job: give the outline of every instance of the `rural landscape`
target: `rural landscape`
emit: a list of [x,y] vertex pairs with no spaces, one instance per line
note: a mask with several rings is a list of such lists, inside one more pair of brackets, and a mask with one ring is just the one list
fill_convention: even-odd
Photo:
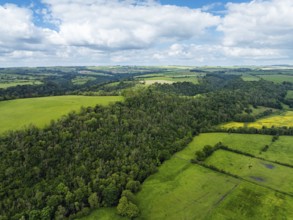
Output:
[[0,220],[293,220],[293,0],[73,0],[1,0],[0,8]]
[[156,67],[110,66],[106,67],[4,68],[0,69],[1,85],[0,93],[1,127],[0,149],[1,161],[0,172],[1,184],[0,219],[6,219],[161,219],[293,219],[293,199],[293,98],[293,66],[249,67],[194,67],[182,66]]

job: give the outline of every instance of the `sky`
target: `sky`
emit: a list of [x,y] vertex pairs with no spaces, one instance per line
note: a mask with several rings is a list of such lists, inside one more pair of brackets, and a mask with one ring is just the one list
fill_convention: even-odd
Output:
[[293,0],[150,0],[14,0],[8,1],[0,0],[0,67],[30,66],[129,65],[173,65],[206,66],[258,65],[293,64]]

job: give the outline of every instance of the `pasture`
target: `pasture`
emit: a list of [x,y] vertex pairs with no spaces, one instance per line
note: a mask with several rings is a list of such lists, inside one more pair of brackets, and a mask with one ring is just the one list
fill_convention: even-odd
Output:
[[286,75],[276,74],[274,75],[257,75],[261,78],[265,80],[274,82],[275,83],[282,83],[286,81],[286,82],[290,82],[293,83],[293,75]]
[[210,165],[214,166],[219,169],[232,174],[240,177],[249,181],[253,181],[260,185],[265,186],[293,195],[293,168],[287,167],[263,160],[246,156],[228,151],[222,150],[217,150],[209,157],[208,157],[204,163]]
[[259,77],[247,74],[244,74],[240,77],[245,81],[258,81],[261,79]]
[[[272,137],[263,135],[247,135],[237,134],[212,133],[198,135],[185,149],[175,154],[171,159],[167,161],[159,168],[159,172],[148,178],[144,183],[141,192],[137,193],[141,215],[138,219],[272,219],[293,218],[293,198],[258,185],[238,179],[207,169],[195,164],[190,164],[189,160],[194,157],[194,152],[200,149],[207,144],[213,145],[218,142],[221,141],[230,146],[236,146],[236,148],[247,148],[251,151],[258,152],[260,147],[265,143],[269,143]],[[276,177],[284,176],[289,168],[278,166],[275,170],[278,174],[274,179],[274,184],[283,183]],[[289,189],[291,182],[283,184]],[[279,174],[278,168],[283,169]],[[292,179],[292,176],[287,178]]]
[[[275,151],[283,157],[292,157],[293,153],[290,149],[293,138],[282,136],[271,145],[272,136],[266,135],[235,134],[221,133],[205,133],[195,137],[191,143],[183,150],[173,155],[171,159],[163,163],[159,168],[158,172],[148,178],[142,185],[142,190],[136,196],[140,210],[140,215],[137,219],[147,220],[176,219],[214,219],[218,220],[227,219],[240,219],[244,220],[255,219],[261,220],[270,219],[293,219],[293,197],[285,194],[279,193],[272,189],[267,188],[266,186],[278,188],[292,193],[292,184],[293,180],[292,169],[274,163],[274,169],[270,169],[266,167],[265,161],[248,157],[225,151],[215,152],[207,161],[221,167],[230,172],[236,172],[244,178],[248,178],[250,182],[208,169],[196,164],[190,163],[190,159],[194,158],[195,151],[200,150],[206,145],[214,145],[220,141],[231,148],[242,150],[258,156],[261,148],[266,144],[271,144],[268,153],[273,146],[276,147]],[[83,220],[100,219],[121,219],[115,213],[116,208],[108,209],[101,208],[93,212],[88,216],[81,219]],[[264,183],[249,178],[254,175],[255,177],[260,176],[266,179],[269,185],[259,186]],[[248,165],[253,164],[252,174],[249,173]],[[272,152],[270,158],[273,159],[275,153]],[[233,163],[232,169],[229,163]]]
[[39,127],[42,127],[51,122],[51,120],[55,120],[68,113],[71,111],[79,111],[82,106],[94,106],[97,104],[103,105],[107,105],[112,102],[121,101],[124,99],[120,96],[57,96],[53,96],[51,97],[33,98],[12,100],[8,101],[0,101],[0,119],[1,123],[0,128],[0,133],[10,130],[20,129],[30,124],[33,124]]
[[0,80],[0,89],[5,89],[10,87],[25,85],[38,85],[43,83],[41,81],[33,80],[14,80],[16,81],[6,82],[1,82]]
[[287,92],[286,99],[293,99],[293,90],[291,90]]

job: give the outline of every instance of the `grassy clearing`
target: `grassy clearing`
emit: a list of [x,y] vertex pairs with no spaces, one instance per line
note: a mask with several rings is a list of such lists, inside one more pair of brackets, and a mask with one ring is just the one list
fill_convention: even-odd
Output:
[[284,112],[278,115],[274,115],[263,118],[258,120],[254,122],[249,123],[237,122],[230,122],[223,125],[220,127],[227,129],[231,128],[248,127],[253,127],[259,129],[260,129],[264,126],[268,128],[271,128],[272,126],[277,127],[281,127],[285,126],[289,127],[293,127],[293,111],[286,111],[288,112]]
[[26,81],[21,81],[5,82],[0,82],[0,88],[5,89],[11,87],[13,87],[19,85],[38,85],[43,83],[40,81],[31,80],[33,81],[28,81],[24,80]]
[[107,105],[112,102],[119,101],[123,100],[123,97],[117,96],[107,96],[103,97],[93,96],[52,96],[52,97],[21,99],[8,101],[4,101],[0,102],[0,119],[1,123],[0,128],[0,133],[8,130],[12,130],[19,129],[27,125],[32,124],[37,126],[42,127],[47,124],[52,120],[57,119],[71,111],[77,111],[83,106],[95,106],[96,104]]
[[251,75],[242,75],[241,78],[245,81],[259,81],[260,79],[261,78]]
[[160,77],[154,77],[146,78],[142,78],[143,82],[144,80],[147,86],[148,85],[153,84],[157,82],[158,83],[167,83],[169,84],[177,82],[191,82],[197,85],[198,81],[197,77],[181,76],[183,77],[168,77],[162,76]]
[[286,96],[286,99],[293,99],[293,91],[291,90],[290,92],[289,90]]
[[279,75],[275,74],[277,75],[260,75],[258,76],[265,80],[271,81],[275,83],[281,83],[286,81],[289,82],[293,83],[293,75]]
[[83,76],[79,76],[75,77],[72,81],[73,84],[78,85],[82,85],[88,82],[88,81],[92,81],[96,79],[95,77]]
[[81,220],[125,220],[128,218],[124,218],[116,214],[116,208],[101,208],[94,211],[88,216],[78,219]]
[[255,182],[261,185],[267,186],[280,191],[288,193],[293,195],[293,169],[288,167],[282,166],[277,164],[254,158],[249,157],[239,154],[223,150],[218,150],[211,156],[205,161],[206,164],[214,166],[229,173],[236,175],[245,179],[251,181]]

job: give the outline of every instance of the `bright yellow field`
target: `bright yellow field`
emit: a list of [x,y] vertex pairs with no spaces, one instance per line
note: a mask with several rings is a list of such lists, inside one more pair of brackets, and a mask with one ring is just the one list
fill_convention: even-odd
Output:
[[293,111],[288,111],[288,112],[278,115],[272,116],[257,120],[256,122],[247,123],[237,122],[231,122],[223,125],[222,127],[227,129],[231,128],[248,127],[261,128],[264,126],[268,128],[271,128],[272,126],[277,127],[281,127],[285,126],[289,127],[293,127]]

